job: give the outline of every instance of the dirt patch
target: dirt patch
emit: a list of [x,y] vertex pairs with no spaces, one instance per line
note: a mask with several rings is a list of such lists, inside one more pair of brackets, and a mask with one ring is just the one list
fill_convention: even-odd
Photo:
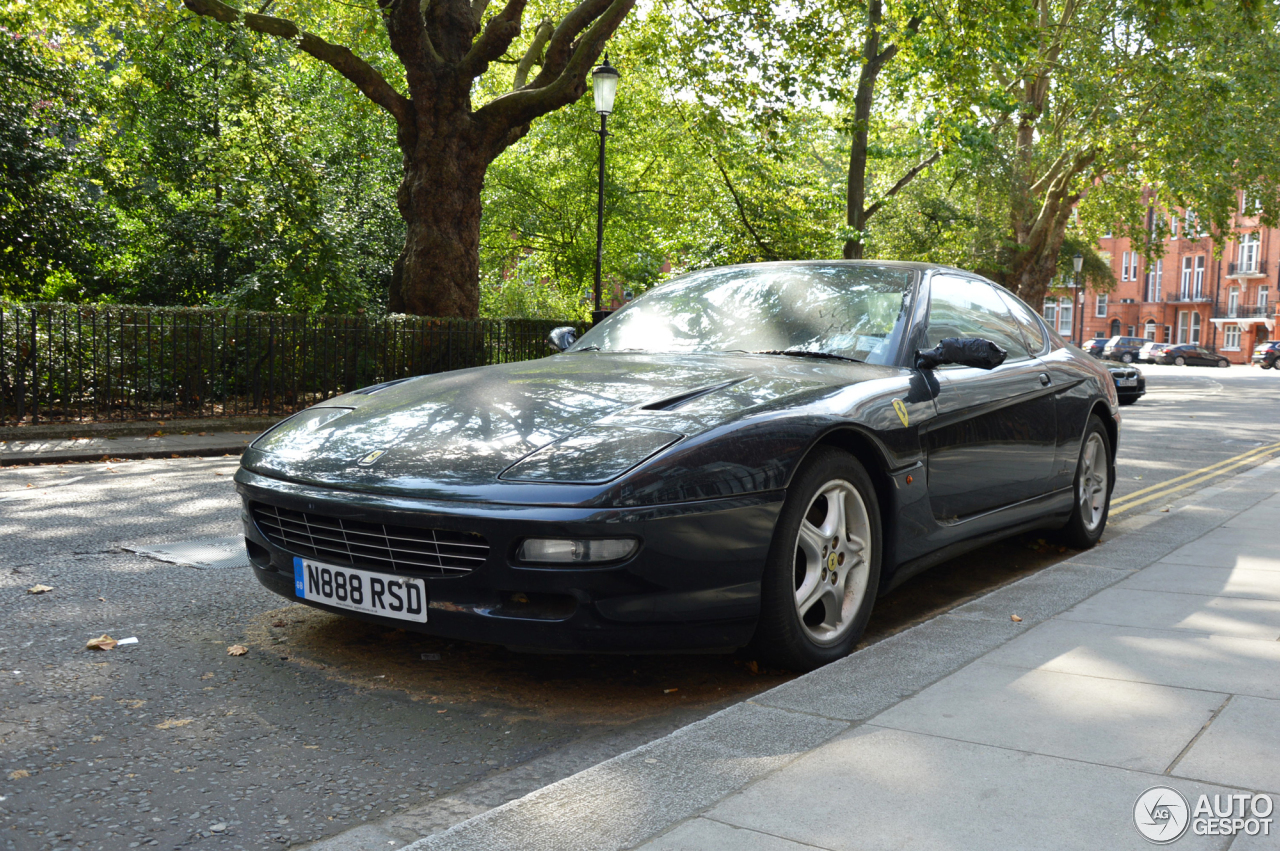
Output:
[[438,704],[441,709],[479,702],[498,709],[512,719],[522,717],[586,724],[620,725],[682,709],[695,709],[743,699],[794,677],[786,672],[761,671],[746,657],[726,655],[641,656],[590,655],[540,655],[514,652],[503,647],[448,640],[350,619],[301,605],[292,605],[260,615],[245,635],[253,653],[270,653],[292,662],[323,670],[331,678],[359,688],[396,690],[415,700]]

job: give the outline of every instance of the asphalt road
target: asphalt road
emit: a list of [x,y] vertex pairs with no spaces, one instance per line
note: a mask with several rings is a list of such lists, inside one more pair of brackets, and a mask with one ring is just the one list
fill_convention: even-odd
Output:
[[[120,547],[235,534],[238,511],[230,480],[235,459],[177,459],[0,469],[0,849],[124,849],[137,847],[255,849],[296,847],[364,825],[362,834],[345,833],[350,848],[387,848],[509,799],[778,683],[788,674],[759,670],[748,657],[581,657],[521,655],[498,648],[447,642],[365,625],[293,605],[265,591],[244,571],[199,570],[150,561]],[[1122,496],[1280,440],[1280,374],[1245,368],[1224,369],[1150,368],[1148,396],[1124,412],[1116,494]],[[866,640],[876,640],[1067,555],[1043,537],[1030,534],[936,567],[880,601]],[[139,642],[101,653],[84,649],[86,640],[104,633]],[[1109,536],[1141,520],[1120,515]],[[1130,513],[1159,512],[1160,498]],[[244,656],[227,656],[228,645],[247,645]],[[47,594],[26,593],[37,583],[53,587]]]

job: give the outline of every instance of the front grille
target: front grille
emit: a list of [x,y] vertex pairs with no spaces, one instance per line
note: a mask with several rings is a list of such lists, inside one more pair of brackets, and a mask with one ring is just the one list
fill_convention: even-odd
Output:
[[481,535],[443,530],[381,524],[334,517],[255,503],[251,507],[252,516],[260,531],[276,546],[298,555],[334,564],[387,572],[415,574],[460,575],[469,573],[484,562],[490,546]]

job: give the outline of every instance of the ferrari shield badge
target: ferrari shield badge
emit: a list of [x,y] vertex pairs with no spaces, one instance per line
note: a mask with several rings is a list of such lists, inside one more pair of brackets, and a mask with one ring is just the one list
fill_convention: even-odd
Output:
[[378,449],[380,450],[374,450],[363,457],[358,461],[358,465],[363,466],[370,466],[376,462],[381,457],[386,454],[386,450]]
[[893,407],[904,427],[909,426],[908,412],[906,407],[902,400],[895,399],[892,403]]

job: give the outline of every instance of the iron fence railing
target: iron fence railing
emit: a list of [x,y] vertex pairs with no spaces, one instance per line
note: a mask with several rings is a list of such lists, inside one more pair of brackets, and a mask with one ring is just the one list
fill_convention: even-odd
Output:
[[398,316],[383,318],[266,313],[229,310],[0,302],[0,424],[286,414],[334,395],[392,379],[475,366],[537,358],[551,353],[545,337],[557,325],[573,325],[583,333],[586,323],[527,319],[446,319]]

